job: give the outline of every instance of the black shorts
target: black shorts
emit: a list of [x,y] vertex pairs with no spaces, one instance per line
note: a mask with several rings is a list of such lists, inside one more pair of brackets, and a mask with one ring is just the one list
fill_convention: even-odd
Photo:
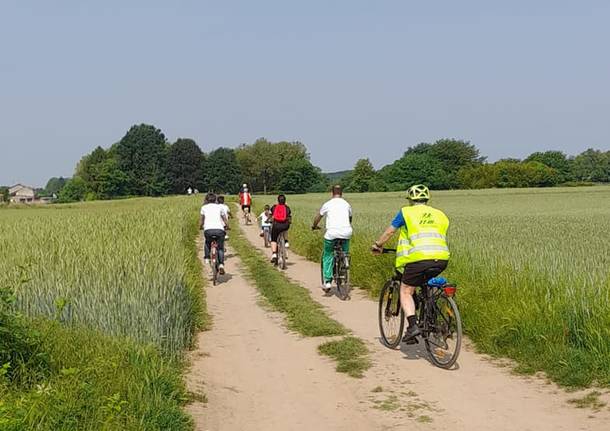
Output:
[[247,208],[249,214],[251,211],[251,206],[249,205],[242,205],[241,208],[244,212]]
[[271,232],[271,241],[273,242],[277,242],[280,233],[288,230],[290,226],[290,223],[286,222],[280,223],[275,223],[275,221],[272,225]]
[[421,286],[428,280],[433,277],[435,277],[444,271],[447,267],[448,261],[444,260],[424,260],[416,262],[410,263],[405,266],[402,276],[402,283],[415,287]]

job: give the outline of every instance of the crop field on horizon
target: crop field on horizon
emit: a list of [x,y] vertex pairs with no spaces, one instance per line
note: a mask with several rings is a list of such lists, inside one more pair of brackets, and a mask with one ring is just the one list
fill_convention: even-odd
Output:
[[110,202],[97,202],[36,208],[8,209],[0,211],[0,285],[16,285],[23,279],[17,290],[17,307],[27,316],[58,317],[67,324],[80,324],[112,335],[125,336],[142,343],[154,343],[167,353],[178,354],[191,343],[193,333],[202,322],[203,313],[200,269],[192,239],[197,235],[196,217],[199,200],[185,197],[171,197],[160,199],[133,199]]
[[[431,204],[446,212],[451,222],[449,237],[452,258],[446,275],[458,284],[458,299],[467,332],[481,351],[516,359],[522,372],[545,371],[553,380],[569,386],[610,385],[610,369],[607,362],[610,352],[610,247],[607,240],[610,227],[610,186],[581,188],[517,189],[432,192]],[[354,209],[354,239],[352,243],[352,279],[354,284],[370,291],[373,296],[393,270],[392,256],[374,257],[369,252],[370,245],[387,226],[400,207],[406,204],[403,193],[345,194]],[[288,196],[288,204],[292,207],[294,224],[290,233],[292,248],[313,260],[319,260],[323,234],[310,231],[311,220],[329,194],[310,194]],[[262,196],[255,200],[258,206],[266,199]],[[375,316],[370,316],[371,324],[376,325]]]

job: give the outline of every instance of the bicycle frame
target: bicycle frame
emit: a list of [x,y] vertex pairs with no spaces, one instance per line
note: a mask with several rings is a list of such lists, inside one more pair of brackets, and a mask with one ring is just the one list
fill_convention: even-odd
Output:
[[210,244],[210,264],[212,271],[212,279],[213,285],[216,285],[218,273],[218,243],[214,238]]
[[[431,288],[427,283],[427,282],[417,288],[413,295],[413,299],[415,303],[416,313],[418,316],[418,322],[424,337],[427,337],[429,333],[435,332],[434,330],[429,328],[425,322],[428,322],[428,317],[436,317],[431,314],[432,310],[436,307],[435,302],[436,297],[435,294],[441,295],[441,291],[435,292],[436,289]],[[398,287],[397,292],[399,296],[399,300],[396,303],[396,310],[389,310],[390,302],[388,304],[388,310],[392,315],[397,316],[400,312],[401,307],[400,294],[400,285],[402,282],[402,274],[397,271],[391,280],[394,282],[398,283]]]
[[216,240],[213,240],[210,244],[210,260],[211,262],[215,262],[217,258],[217,254],[218,244]]
[[338,273],[339,271],[339,262],[346,258],[349,259],[349,253],[344,252],[343,248],[344,240],[340,239],[336,239],[338,240],[334,240],[333,265],[334,269],[333,276],[335,280],[340,277]]

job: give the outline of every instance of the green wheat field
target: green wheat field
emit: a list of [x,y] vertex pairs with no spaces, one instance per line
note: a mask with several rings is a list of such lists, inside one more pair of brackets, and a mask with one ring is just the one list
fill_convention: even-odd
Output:
[[[482,352],[514,358],[519,362],[518,371],[529,373],[544,371],[554,380],[567,385],[610,384],[610,209],[610,186],[583,188],[520,189],[432,192],[431,204],[445,211],[450,219],[449,239],[452,257],[446,276],[458,284],[458,300],[467,333]],[[373,297],[393,270],[392,256],[373,257],[368,248],[406,202],[403,193],[346,194],[353,208],[355,233],[352,248],[352,280],[355,285],[369,290]],[[328,197],[328,194],[289,196],[288,203],[293,211],[295,222],[290,234],[291,248],[313,260],[319,259],[323,235],[309,231],[315,212]],[[376,325],[375,317],[370,315],[371,325]]]
[[191,344],[193,334],[201,319],[200,288],[202,284],[198,266],[193,266],[194,252],[193,239],[197,231],[197,210],[200,203],[194,199],[172,197],[160,199],[140,199],[53,206],[45,208],[0,210],[1,239],[0,244],[0,285],[14,284],[16,279],[26,279],[17,290],[17,306],[25,315],[55,317],[59,312],[61,320],[68,324],[79,324],[112,335],[129,337],[138,342],[155,344],[167,352],[181,354],[183,349]]

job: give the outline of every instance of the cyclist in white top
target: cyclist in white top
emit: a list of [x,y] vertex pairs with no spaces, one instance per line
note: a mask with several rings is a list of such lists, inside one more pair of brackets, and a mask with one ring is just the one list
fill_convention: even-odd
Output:
[[[229,206],[225,204],[225,201],[224,196],[218,196],[217,199],[217,203],[223,207],[224,208],[227,219],[233,218],[232,217],[232,216]],[[226,233],[227,229],[225,227],[225,240],[229,240],[229,236],[227,232]]]
[[264,237],[264,228],[266,227],[270,229],[272,225],[271,221],[269,220],[272,218],[272,214],[270,210],[270,206],[269,205],[265,205],[264,210],[258,217],[259,220],[260,218],[260,229],[261,227],[260,237]]
[[225,230],[228,225],[227,215],[223,207],[216,202],[217,198],[214,193],[208,193],[205,199],[204,204],[201,208],[200,213],[201,216],[199,226],[204,232],[205,241],[204,252],[205,263],[209,263],[211,242],[215,239],[218,246],[218,253],[219,273],[224,275],[224,250]]
[[333,274],[333,265],[334,243],[334,239],[343,239],[343,251],[349,253],[349,243],[353,232],[351,224],[352,220],[352,209],[349,203],[342,198],[342,190],[340,185],[336,185],[332,187],[332,198],[323,205],[318,213],[315,217],[312,226],[312,230],[316,230],[322,218],[326,215],[326,231],[324,237],[324,243],[322,260],[322,264],[324,283],[322,288],[326,294],[330,291]]

